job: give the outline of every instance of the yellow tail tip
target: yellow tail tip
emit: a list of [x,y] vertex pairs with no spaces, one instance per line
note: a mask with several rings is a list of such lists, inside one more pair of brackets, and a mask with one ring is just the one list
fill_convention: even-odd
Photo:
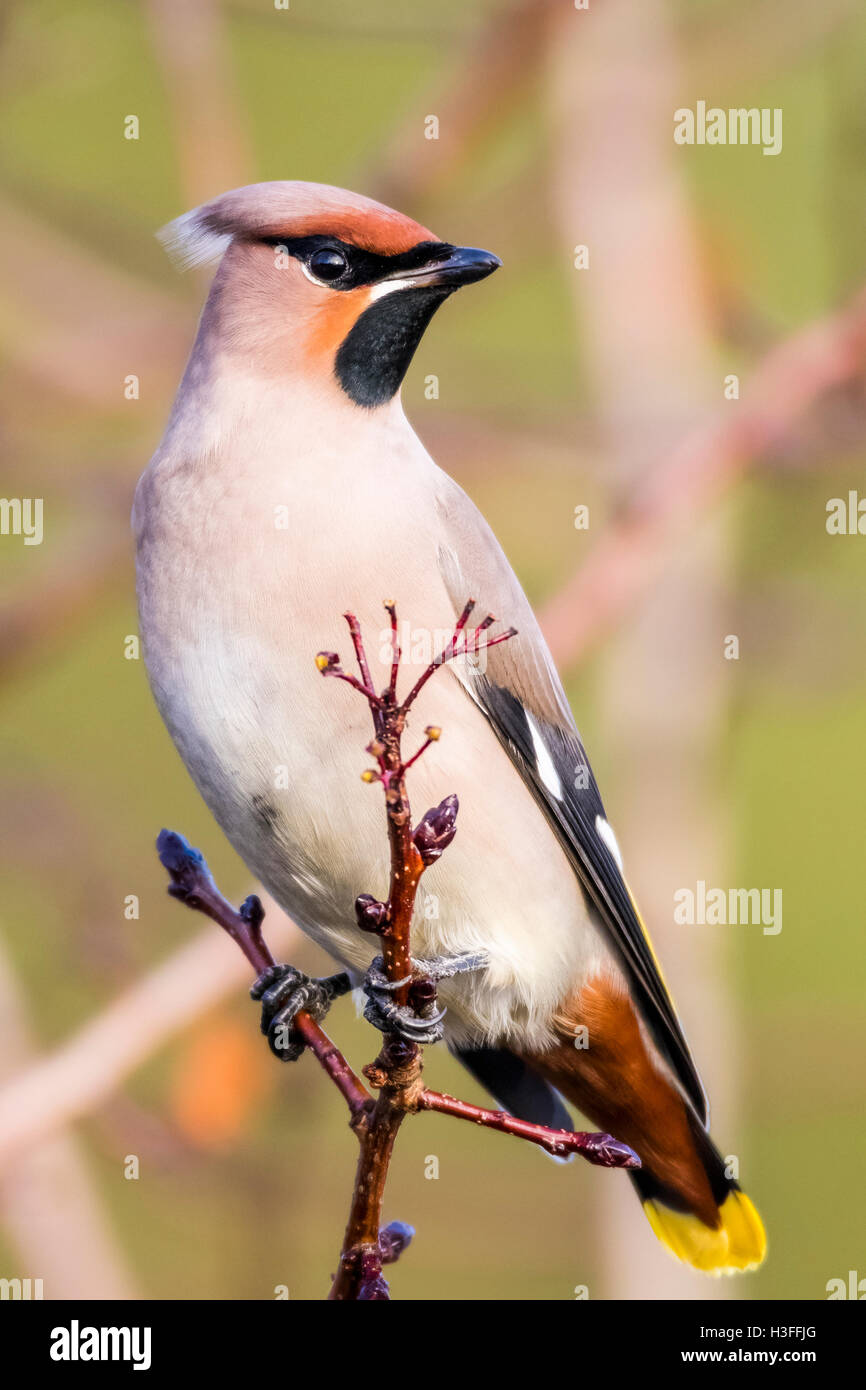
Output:
[[745,1194],[732,1188],[719,1210],[720,1225],[715,1228],[707,1226],[695,1215],[677,1212],[659,1202],[651,1200],[644,1203],[644,1211],[656,1236],[671,1254],[700,1271],[715,1275],[727,1274],[755,1269],[762,1263],[766,1252],[766,1238],[762,1222],[753,1204]]

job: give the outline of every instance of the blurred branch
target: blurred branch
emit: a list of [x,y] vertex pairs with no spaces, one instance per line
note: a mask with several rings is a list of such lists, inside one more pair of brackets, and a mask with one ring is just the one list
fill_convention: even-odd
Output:
[[[397,207],[408,206],[434,196],[442,183],[468,165],[483,140],[502,123],[534,79],[546,39],[546,20],[557,8],[552,0],[517,0],[503,9],[495,8],[473,41],[463,48],[458,71],[442,91],[430,94],[423,111],[439,117],[439,135],[437,140],[424,141],[421,114],[412,122],[403,122],[368,178],[376,196]],[[423,148],[423,158],[419,158],[419,143]]]
[[241,132],[241,120],[231,77],[224,31],[224,20],[218,0],[187,0],[179,5],[173,0],[145,0],[144,7],[172,111],[175,144],[179,154],[183,190],[186,203],[192,207],[226,190],[249,181],[253,165],[251,156]]
[[[134,1282],[114,1238],[76,1137],[55,1121],[54,1132],[46,1136],[0,1176],[0,1219],[22,1263],[17,1277],[42,1279],[46,1298],[111,1299],[136,1297]],[[27,1020],[21,991],[5,953],[0,950],[0,1077],[28,1065],[34,1049],[33,1032]]]
[[133,274],[105,262],[59,230],[4,198],[0,205],[0,257],[6,265],[15,265],[15,275],[5,276],[0,297],[0,337],[4,354],[52,391],[92,408],[121,410],[129,407],[123,396],[125,375],[135,373],[150,392],[163,394],[171,388],[184,350],[188,315],[174,296]]
[[[162,1046],[242,984],[245,978],[243,965],[210,930],[195,937],[121,995],[49,1055],[29,1065],[0,1089],[0,1173],[28,1147],[40,1142],[56,1128],[97,1108],[132,1072]],[[290,947],[298,938],[298,930],[275,904],[271,904],[271,939],[280,950]],[[196,981],[194,997],[190,993],[190,980]]]
[[859,377],[866,365],[866,289],[849,306],[801,330],[775,347],[758,367],[740,400],[727,402],[709,421],[690,432],[665,462],[648,471],[645,482],[634,493],[572,578],[543,606],[541,621],[557,661],[566,666],[584,656],[652,586],[669,557],[673,540],[739,479],[751,460],[783,447],[809,410],[825,396]]

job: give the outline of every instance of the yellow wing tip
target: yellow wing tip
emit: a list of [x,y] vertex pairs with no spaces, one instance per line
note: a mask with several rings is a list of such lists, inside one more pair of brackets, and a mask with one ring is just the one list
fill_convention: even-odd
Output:
[[661,1203],[651,1200],[644,1203],[644,1211],[656,1236],[669,1252],[682,1261],[705,1273],[718,1275],[755,1270],[762,1262],[766,1253],[766,1237],[761,1219],[749,1198],[737,1189],[732,1189],[719,1210],[720,1225],[716,1228],[708,1227],[694,1214],[677,1212]]

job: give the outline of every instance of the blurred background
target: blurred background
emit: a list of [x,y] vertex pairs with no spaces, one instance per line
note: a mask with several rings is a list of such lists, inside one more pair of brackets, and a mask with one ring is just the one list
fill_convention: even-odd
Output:
[[[390,1282],[402,1299],[824,1298],[828,1280],[866,1274],[862,850],[864,798],[864,537],[827,534],[827,502],[866,487],[865,13],[855,0],[610,0],[418,5],[256,0],[6,0],[0,8],[0,214],[3,496],[44,499],[43,544],[2,534],[0,934],[0,1276],[43,1278],[45,1297],[257,1298],[323,1298],[344,1227],[356,1154],[340,1099],[312,1060],[280,1070],[263,1047],[243,959],[217,929],[168,899],[152,842],[165,824],[203,848],[223,890],[237,901],[254,887],[197,796],[158,718],[137,653],[130,514],[133,487],[161,435],[207,282],[175,273],[153,236],[166,220],[230,187],[261,179],[304,178],[349,187],[398,206],[449,240],[490,247],[505,263],[493,282],[449,304],[428,331],[403,391],[408,413],[427,446],[487,513],[543,620],[714,1107],[714,1133],[765,1217],[771,1249],[763,1270],[736,1281],[708,1281],[677,1266],[655,1242],[623,1175],[553,1163],[530,1147],[431,1115],[407,1123],[400,1136],[385,1211],[419,1230]],[[698,105],[783,111],[783,150],[674,143],[674,112]],[[697,885],[783,890],[783,927],[677,925],[673,894]],[[332,1013],[328,1029],[358,1067],[373,1056],[375,1040],[347,1002]],[[265,926],[276,950],[312,972],[329,966],[273,909]],[[429,1084],[481,1101],[475,1086],[436,1048],[426,1060]]]

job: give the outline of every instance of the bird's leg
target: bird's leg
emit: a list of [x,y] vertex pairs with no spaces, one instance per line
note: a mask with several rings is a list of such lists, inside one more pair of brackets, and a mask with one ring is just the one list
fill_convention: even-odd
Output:
[[[401,980],[391,982],[384,974],[382,956],[376,957],[366,973],[363,986],[367,1001],[363,1016],[380,1031],[397,1035],[405,1041],[418,1044],[429,1044],[440,1041],[444,1035],[443,1021],[447,1011],[436,1007],[436,982],[457,974],[484,968],[488,962],[488,956],[482,952],[450,957],[438,957],[432,960],[413,960],[413,974]],[[404,1006],[397,1005],[392,998],[393,993],[409,983],[409,1003]]]
[[413,958],[414,973],[419,976],[427,977],[437,982],[443,979],[485,968],[489,963],[489,956],[485,951],[463,953],[456,956],[440,956],[427,960]]
[[311,978],[288,964],[276,964],[261,972],[250,990],[251,998],[262,1002],[261,1032],[267,1036],[270,1049],[280,1061],[296,1061],[304,1051],[304,1044],[291,1026],[296,1015],[302,1009],[318,1023],[323,1020],[335,999],[349,992],[352,987],[348,974],[342,972],[325,978]]

